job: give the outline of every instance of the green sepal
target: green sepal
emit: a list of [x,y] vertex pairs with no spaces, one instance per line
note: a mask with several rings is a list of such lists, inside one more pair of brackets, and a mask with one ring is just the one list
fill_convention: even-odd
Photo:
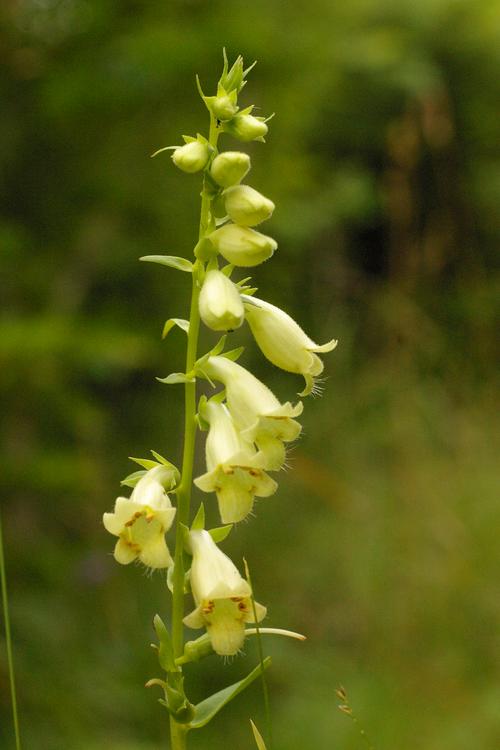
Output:
[[205,528],[205,510],[203,502],[200,505],[198,510],[192,522],[191,526],[191,530],[201,530]]
[[225,706],[240,693],[244,690],[256,679],[261,675],[263,669],[267,669],[271,664],[271,657],[266,657],[266,659],[253,670],[243,679],[214,694],[198,704],[194,708],[194,717],[189,724],[189,729],[199,729],[203,727]]
[[158,466],[158,462],[151,459],[145,459],[133,457],[129,457],[129,461],[130,460],[134,462],[143,467],[147,471],[157,467]]
[[203,144],[206,145],[211,145],[206,137],[199,133],[197,133],[196,137],[194,137],[187,135],[182,135],[182,138],[186,144],[194,142],[198,142]]
[[175,663],[174,653],[172,644],[170,634],[163,621],[157,613],[153,620],[154,627],[159,643],[157,647],[159,664],[166,672],[180,671],[179,670]]
[[203,418],[199,412],[198,412],[195,417],[199,429],[204,432],[208,431],[210,426],[208,422]]
[[168,384],[191,383],[195,381],[195,376],[190,374],[182,373],[172,373],[164,378],[156,378],[156,380],[162,383]]
[[251,278],[253,277],[249,276],[247,277],[246,277],[237,282],[235,282],[237,287],[238,286],[240,289],[244,289],[247,282],[251,280]]
[[214,542],[219,543],[225,539],[229,534],[233,528],[233,524],[229,524],[224,526],[214,528],[209,530],[209,533],[212,538]]
[[222,74],[219,81],[219,85],[223,87],[228,93],[234,89],[238,92],[247,84],[245,78],[255,65],[256,61],[246,69],[243,68],[243,58],[238,56],[230,70],[227,56],[225,48],[223,50],[223,58],[224,62]]
[[196,361],[194,370],[197,374],[202,376],[208,380],[214,388],[215,387],[214,383],[202,369],[203,365],[207,362],[210,357],[219,355],[223,351],[226,341],[227,335],[223,335],[212,349]]
[[175,150],[180,147],[178,146],[166,146],[168,147],[163,147],[159,149],[152,154],[150,158],[154,158],[155,157],[161,153],[170,150]]
[[139,480],[146,474],[146,470],[140,470],[130,474],[121,481],[119,485],[126,486],[131,488],[135,488]]
[[199,240],[194,249],[194,253],[195,257],[204,262],[209,260],[217,255],[217,251],[216,249],[208,237],[204,237]]
[[221,354],[221,356],[222,356],[232,361],[236,361],[241,355],[243,352],[245,347],[241,346],[232,350],[230,350]]
[[192,273],[193,269],[193,264],[188,260],[182,257],[163,255],[151,255],[149,256],[143,256],[138,259],[141,261],[150,262],[168,266],[187,273]]
[[[173,580],[175,564],[170,566],[167,570],[167,578],[166,580],[169,591],[173,594]],[[191,593],[190,578],[190,569],[185,572],[184,576],[183,587],[183,593],[187,594]]]
[[165,323],[162,333],[162,339],[166,338],[171,329],[176,326],[183,330],[187,334],[189,334],[189,321],[183,319],[173,318],[169,318]]
[[[233,264],[226,264],[221,270],[222,273],[229,278],[230,278],[233,271],[235,267]],[[236,285],[239,286],[239,282],[237,282]]]

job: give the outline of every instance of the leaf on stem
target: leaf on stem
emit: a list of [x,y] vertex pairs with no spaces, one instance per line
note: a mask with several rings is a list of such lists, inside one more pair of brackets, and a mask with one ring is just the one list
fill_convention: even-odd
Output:
[[169,318],[165,323],[162,333],[162,339],[166,338],[171,329],[176,326],[183,330],[187,334],[189,334],[189,321],[184,319],[174,318]]
[[190,729],[199,729],[203,727],[226,705],[234,698],[245,689],[256,679],[261,675],[262,669],[267,669],[271,664],[271,657],[267,657],[262,664],[256,667],[243,679],[209,697],[195,706],[195,715],[189,725]]
[[164,378],[156,378],[159,382],[167,384],[190,383],[195,381],[194,375],[189,375],[185,373],[172,373]]
[[150,262],[168,266],[184,272],[191,273],[193,272],[193,264],[188,260],[182,257],[163,255],[151,255],[139,258],[140,261]]

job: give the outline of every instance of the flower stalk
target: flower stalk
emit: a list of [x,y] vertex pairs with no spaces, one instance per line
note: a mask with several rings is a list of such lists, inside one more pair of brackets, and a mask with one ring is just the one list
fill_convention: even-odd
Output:
[[[228,702],[262,676],[266,714],[270,706],[264,674],[271,660],[262,653],[261,634],[283,635],[301,639],[300,635],[287,630],[260,626],[268,609],[254,600],[248,568],[244,579],[238,567],[219,546],[235,524],[249,516],[257,499],[273,496],[279,484],[267,473],[279,471],[285,463],[287,446],[300,436],[303,403],[280,402],[268,387],[237,362],[242,348],[225,351],[226,335],[210,350],[199,357],[198,348],[201,321],[210,329],[230,334],[247,320],[260,349],[275,366],[306,377],[305,395],[313,390],[314,379],[324,368],[317,354],[331,350],[335,341],[318,347],[286,313],[252,296],[256,290],[247,285],[248,278],[237,281],[230,279],[235,267],[254,267],[269,259],[277,248],[276,240],[251,228],[272,217],[274,203],[252,187],[240,184],[250,169],[249,155],[235,151],[218,152],[218,139],[224,133],[242,141],[263,141],[268,131],[265,118],[252,116],[253,105],[241,110],[237,98],[246,81],[241,56],[230,69],[224,53],[224,67],[215,96],[205,96],[198,80],[198,89],[210,115],[209,135],[183,136],[184,145],[164,147],[155,153],[173,150],[172,161],[185,174],[203,173],[199,230],[193,261],[181,257],[153,255],[141,259],[189,273],[192,279],[189,320],[169,317],[163,329],[163,339],[175,326],[187,334],[185,370],[157,380],[168,385],[184,384],[184,429],[181,471],[153,450],[154,459],[133,459],[141,468],[121,482],[133,490],[130,497],[118,497],[113,513],[104,513],[104,527],[117,538],[114,555],[118,563],[125,564],[136,560],[153,569],[168,568],[167,584],[172,596],[170,627],[157,614],[154,619],[159,664],[167,678],[152,678],[145,686],[162,688],[164,696],[160,701],[170,715],[170,750],[186,750],[188,732],[203,728]],[[194,705],[186,698],[182,666],[215,653],[226,658],[240,653],[246,637],[256,634],[260,663],[246,677]],[[203,502],[191,518],[192,485],[216,499],[223,526],[206,530]],[[206,471],[194,479],[193,473],[197,429],[208,431],[205,448]],[[197,403],[197,379],[204,380],[219,391],[208,399],[204,394]],[[205,634],[184,644],[183,626],[206,630]],[[171,556],[165,536],[175,522],[175,549]],[[194,608],[186,615],[185,594],[192,594]]]

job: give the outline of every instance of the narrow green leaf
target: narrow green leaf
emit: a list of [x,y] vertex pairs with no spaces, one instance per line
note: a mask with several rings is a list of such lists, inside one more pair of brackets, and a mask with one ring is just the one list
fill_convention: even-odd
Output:
[[193,264],[187,259],[180,257],[164,255],[151,255],[139,258],[140,261],[150,262],[168,266],[187,273],[192,273],[193,269]]
[[188,383],[195,381],[195,377],[190,375],[186,375],[185,373],[172,373],[164,378],[155,378],[160,382],[167,384],[171,384]]
[[251,725],[253,733],[257,746],[258,750],[267,750],[263,739],[260,733],[252,720],[250,720]]
[[214,542],[219,543],[225,539],[229,534],[233,528],[233,524],[229,524],[224,526],[214,528],[209,530],[209,533],[212,538]]
[[187,334],[189,334],[189,321],[183,319],[173,318],[169,318],[165,323],[162,333],[162,339],[166,338],[171,329],[176,326],[183,330]]
[[267,657],[262,664],[253,669],[245,678],[218,692],[196,705],[194,719],[190,722],[189,727],[193,729],[198,729],[203,727],[226,705],[240,693],[244,690],[256,679],[261,675],[262,668],[267,669],[271,664],[271,657]]

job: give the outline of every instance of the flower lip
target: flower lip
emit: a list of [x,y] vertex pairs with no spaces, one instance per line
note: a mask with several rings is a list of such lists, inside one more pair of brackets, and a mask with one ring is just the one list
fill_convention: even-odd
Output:
[[301,425],[294,418],[301,414],[303,406],[300,401],[294,406],[288,402],[281,404],[272,391],[242,366],[222,356],[211,356],[203,366],[207,376],[225,384],[228,408],[238,430],[247,442],[256,444],[259,449],[261,468],[268,470],[278,470],[282,466],[285,459],[285,449],[283,443],[293,441],[300,435]]
[[262,467],[262,454],[257,452],[252,442],[245,440],[242,435],[236,428],[230,413],[225,405],[214,401],[209,401],[200,408],[200,415],[209,423],[210,427],[206,443],[206,454],[207,472],[194,480],[195,485],[204,492],[216,492],[222,523],[236,523],[244,519],[252,510],[255,497],[268,497],[276,491],[278,485],[265,472]]
[[172,559],[165,540],[165,534],[172,525],[176,511],[172,506],[162,482],[171,483],[172,470],[165,466],[158,466],[146,472],[139,481],[129,499],[122,497],[117,498],[114,513],[103,513],[103,523],[107,531],[118,538],[114,552],[115,559],[121,564],[128,564],[136,559],[151,568],[164,568],[172,565]]
[[[245,635],[245,622],[255,622],[250,584],[242,578],[233,562],[220,550],[206,530],[189,531],[188,540],[193,556],[191,571],[191,586],[196,606],[195,610],[184,618],[184,622],[188,627],[197,628],[206,627],[214,650],[221,655],[233,655],[242,647]],[[266,613],[266,608],[254,601],[258,621],[262,620]]]

